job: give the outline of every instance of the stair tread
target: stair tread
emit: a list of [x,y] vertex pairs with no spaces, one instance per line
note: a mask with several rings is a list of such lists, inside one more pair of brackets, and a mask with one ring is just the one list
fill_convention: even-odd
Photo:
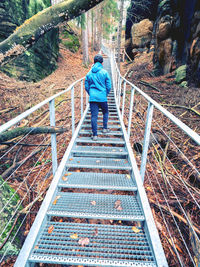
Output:
[[59,182],[59,187],[68,188],[82,188],[97,189],[120,190],[124,190],[128,191],[137,190],[137,189],[134,178],[130,177],[129,175],[123,174],[100,173],[78,172],[66,172],[65,176],[61,177],[60,181]]
[[[141,231],[138,233],[134,233],[131,226],[109,225],[79,223],[59,222],[47,222],[42,229],[33,249],[29,257],[29,261],[56,264],[72,264],[89,265],[94,264],[100,266],[135,266],[139,267],[152,266],[157,266],[154,257],[151,247],[148,241],[148,238],[143,228],[137,228]],[[81,246],[79,240],[82,239],[88,238],[88,244],[84,246]],[[78,237],[77,239],[73,239],[70,237],[76,233]],[[53,231],[48,234],[48,229],[53,226]]]
[[67,160],[66,167],[81,168],[101,168],[117,170],[131,170],[131,167],[129,163],[126,159],[122,159],[106,158],[101,158],[101,159],[93,157],[73,157]]
[[[144,221],[144,216],[142,210],[137,200],[136,196],[132,195],[131,196],[127,195],[120,195],[102,194],[80,193],[62,192],[58,192],[59,196],[60,196],[57,200],[56,205],[53,204],[54,198],[47,213],[47,214],[51,216],[73,217],[86,218],[93,218],[113,220],[127,220]],[[122,209],[118,211],[115,206],[116,201],[120,201]],[[92,205],[91,202],[96,203],[95,205]]]
[[100,138],[98,137],[97,141],[94,141],[90,138],[92,137],[80,137],[76,139],[76,143],[94,143],[109,144],[125,144],[125,142],[121,137],[121,140],[118,136],[118,138]]

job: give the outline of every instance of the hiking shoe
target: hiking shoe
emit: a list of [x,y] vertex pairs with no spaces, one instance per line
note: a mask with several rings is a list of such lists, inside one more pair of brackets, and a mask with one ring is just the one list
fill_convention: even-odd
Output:
[[111,131],[108,129],[103,129],[103,133],[109,133]]
[[97,136],[93,136],[92,139],[93,141],[97,141]]

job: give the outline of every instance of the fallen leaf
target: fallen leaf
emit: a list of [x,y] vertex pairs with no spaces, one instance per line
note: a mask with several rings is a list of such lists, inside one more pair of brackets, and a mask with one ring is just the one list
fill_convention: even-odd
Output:
[[126,176],[127,179],[131,179],[131,177],[128,173]]
[[72,161],[73,159],[74,158],[70,158],[69,161]]
[[67,181],[69,179],[67,177],[63,176],[62,179],[63,181]]
[[76,170],[76,172],[80,172],[80,170]]
[[38,249],[39,249],[39,245],[38,247],[37,245],[33,248]]
[[71,173],[68,173],[64,174],[64,176],[69,176],[73,174]]
[[98,236],[98,228],[95,228],[94,231],[93,235],[96,236]]
[[96,205],[96,201],[92,201],[90,202],[94,207]]
[[89,238],[85,237],[87,238],[80,238],[78,242],[78,244],[80,244],[82,246],[88,245],[90,242]]
[[183,252],[180,247],[176,244],[175,245],[175,246],[180,253],[184,253]]
[[114,159],[115,163],[116,162],[122,161],[119,159]]
[[78,239],[78,235],[75,233],[69,236],[71,237],[69,238],[74,239]]
[[141,230],[134,226],[133,225],[132,229],[135,233],[139,233]]
[[48,229],[48,233],[51,234],[53,232],[54,228],[54,226],[52,224]]
[[53,201],[53,205],[56,205],[57,204],[57,200],[62,196],[56,196],[55,200]]
[[63,222],[63,219],[60,219],[59,222]]
[[121,224],[122,222],[120,219],[119,223]]
[[80,161],[77,161],[77,163],[80,163]]
[[96,163],[100,163],[100,160],[96,160]]
[[114,149],[111,151],[115,152],[117,150]]
[[120,210],[124,210],[123,209],[121,205],[121,200],[116,200],[114,206],[114,208],[120,211]]

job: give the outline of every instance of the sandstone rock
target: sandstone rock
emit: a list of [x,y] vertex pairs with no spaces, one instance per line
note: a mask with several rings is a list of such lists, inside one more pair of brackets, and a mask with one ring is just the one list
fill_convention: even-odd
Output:
[[183,65],[179,67],[175,72],[175,79],[176,83],[180,84],[181,83],[186,80],[186,70],[187,66],[185,65]]
[[150,44],[152,36],[153,27],[153,23],[149,19],[145,19],[139,22],[140,23],[133,24],[131,32],[132,34],[132,44],[133,48],[137,48],[148,47]]
[[159,64],[161,67],[163,71],[163,74],[166,74],[170,72],[172,64],[172,43],[173,45],[171,38],[169,38],[165,40],[161,42],[160,42],[159,46],[157,50],[158,56]]
[[171,23],[168,21],[164,22],[163,22],[159,24],[157,32],[157,38],[161,40],[165,40],[165,39],[169,38],[171,29]]

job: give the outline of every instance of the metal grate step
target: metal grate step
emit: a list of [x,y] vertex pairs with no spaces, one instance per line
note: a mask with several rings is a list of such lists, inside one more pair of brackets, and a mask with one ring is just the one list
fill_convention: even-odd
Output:
[[78,172],[67,172],[66,175],[61,178],[58,186],[62,188],[79,188],[98,189],[117,190],[136,191],[137,189],[134,179],[128,175],[122,174],[99,173]]
[[[108,125],[107,127],[110,129],[121,129],[121,126],[119,125]],[[82,128],[91,128],[91,124],[82,124]],[[97,125],[98,130],[99,129],[103,129],[102,126],[103,125]]]
[[[115,124],[119,124],[121,122],[118,120],[108,120],[108,124],[111,123]],[[84,123],[90,123],[91,121],[91,119],[86,119],[85,118]],[[103,119],[99,118],[98,119],[97,123],[101,123],[102,125]]]
[[91,169],[95,168],[100,169],[104,169],[121,170],[125,170],[130,171],[131,169],[131,167],[128,161],[128,160],[123,159],[105,158],[106,159],[101,158],[87,157],[89,158],[83,157],[71,157],[73,158],[69,158],[66,164],[66,168],[87,168]]
[[[38,262],[54,264],[63,264],[91,266],[108,266],[145,267],[145,266],[152,267],[157,266],[154,257],[153,253],[144,229],[138,228],[141,231],[138,233],[134,233],[131,226],[104,225],[94,224],[71,223],[61,222],[47,222],[36,241],[33,249],[30,255],[29,260],[31,263]],[[79,239],[88,238],[89,244],[82,246],[79,243]],[[74,239],[70,238],[73,234],[77,234],[78,238]],[[53,227],[53,231],[49,234],[48,231],[49,227]]]
[[[144,221],[144,216],[142,210],[135,196],[121,195],[100,194],[84,193],[78,193],[58,192],[59,197],[55,205],[53,204],[54,198],[47,213],[47,214],[51,216],[67,217],[90,218],[102,219],[115,220],[125,220]],[[120,201],[122,210],[116,210],[115,205],[116,201]]]
[[[114,136],[123,136],[123,133],[120,131],[111,131],[107,133],[106,134],[101,131],[99,131],[98,134],[98,136],[103,135],[103,136],[107,135],[105,136],[111,136],[109,135]],[[92,131],[90,130],[80,130],[79,133],[79,135],[83,134],[87,134],[91,136],[92,135]]]
[[87,156],[94,157],[102,157],[109,158],[107,157],[121,158],[125,158],[129,155],[128,154],[127,150],[123,147],[114,147],[96,146],[74,146],[71,152],[72,152],[72,156],[81,157]]
[[126,143],[125,142],[122,138],[118,139],[120,138],[98,138],[97,141],[94,141],[90,138],[92,137],[81,137],[76,139],[76,143],[85,143],[92,144],[90,143],[105,144],[118,144],[122,145]]

